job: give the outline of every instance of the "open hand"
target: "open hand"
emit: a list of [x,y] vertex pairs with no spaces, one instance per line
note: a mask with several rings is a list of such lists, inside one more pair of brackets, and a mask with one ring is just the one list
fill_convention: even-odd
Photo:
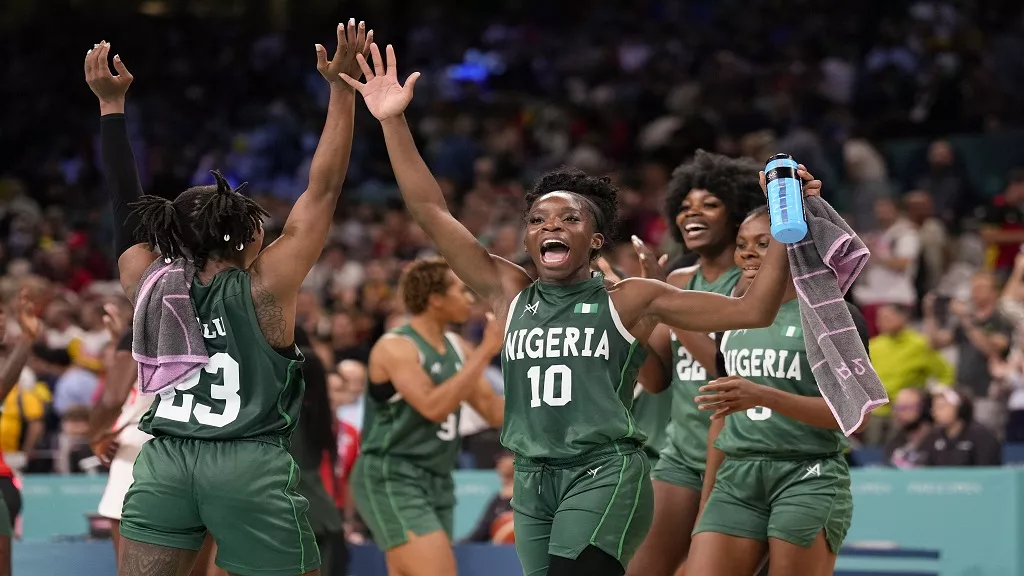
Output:
[[699,392],[706,393],[694,398],[700,410],[715,410],[710,419],[719,419],[736,412],[744,411],[763,405],[763,386],[735,376],[727,376],[713,381],[706,385],[699,388]]
[[632,243],[640,262],[641,268],[641,274],[643,278],[655,279],[663,282],[667,280],[667,275],[663,268],[667,261],[667,255],[657,257],[653,251],[638,237],[634,235],[632,238]]
[[23,338],[29,341],[34,342],[38,339],[42,331],[42,322],[38,315],[36,305],[29,297],[28,288],[24,288],[19,294],[16,306],[17,321],[21,330]]
[[[807,170],[803,164],[798,164],[797,176],[804,182],[802,188],[804,197],[813,196],[820,196],[822,184],[820,180],[816,180]],[[767,195],[766,179],[765,174],[762,170],[759,174],[759,182],[763,192]]]
[[111,45],[105,41],[102,41],[87,52],[84,68],[86,80],[90,88],[102,104],[107,103],[119,103],[123,106],[126,93],[133,80],[133,76],[125,66],[117,54],[113,59],[113,64],[118,74],[116,76],[111,73],[107,60]]
[[392,45],[386,45],[387,66],[383,61],[377,44],[371,44],[370,51],[373,61],[372,71],[363,54],[358,54],[356,58],[365,78],[365,82],[360,82],[347,73],[341,73],[341,78],[361,94],[367,107],[373,116],[381,121],[402,115],[411,101],[415,84],[420,75],[417,71],[410,75],[403,86],[398,81],[396,57]]
[[361,73],[359,64],[356,59],[357,55],[365,56],[369,54],[369,48],[373,39],[373,31],[366,31],[364,22],[360,21],[357,27],[355,19],[351,17],[347,26],[339,23],[337,27],[337,48],[333,58],[328,61],[326,48],[320,44],[315,45],[317,56],[317,69],[323,77],[333,84],[342,84],[341,75],[345,74],[359,78]]

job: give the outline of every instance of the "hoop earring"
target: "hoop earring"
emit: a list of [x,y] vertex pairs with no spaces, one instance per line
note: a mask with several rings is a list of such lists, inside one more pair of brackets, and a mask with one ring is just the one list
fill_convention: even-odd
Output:
[[242,243],[239,243],[239,244],[236,249],[238,251],[243,251],[245,247],[246,246]]

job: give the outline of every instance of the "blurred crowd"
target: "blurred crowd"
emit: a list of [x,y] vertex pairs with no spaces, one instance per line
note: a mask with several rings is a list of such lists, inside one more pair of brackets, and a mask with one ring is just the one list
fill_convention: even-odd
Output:
[[[956,133],[998,134],[1024,125],[1024,20],[1017,3],[932,1],[847,4],[732,0],[680,2],[650,0],[618,6],[566,0],[527,10],[515,2],[488,2],[489,10],[444,2],[410,8],[397,23],[371,21],[379,41],[395,43],[404,71],[424,73],[409,115],[420,145],[456,214],[495,254],[522,263],[521,214],[524,190],[536,175],[564,163],[611,176],[621,189],[623,224],[619,240],[633,234],[677,256],[662,208],[671,171],[699,148],[763,161],[778,150],[792,154],[825,183],[825,196],[845,213],[872,250],[872,261],[851,293],[872,324],[872,359],[892,399],[859,438],[865,445],[885,445],[889,464],[915,466],[926,440],[941,436],[951,464],[995,464],[990,446],[1024,436],[1024,255],[1024,171],[988,175],[1003,192],[994,198],[974,186],[961,150],[945,136]],[[113,276],[110,215],[98,173],[97,111],[76,66],[89,45],[106,38],[137,78],[129,94],[129,125],[146,192],[166,196],[211,181],[209,169],[220,168],[234,185],[243,181],[269,212],[268,242],[302,189],[324,116],[327,92],[314,67],[313,42],[330,43],[328,19],[295,16],[287,32],[273,32],[249,15],[198,17],[173,11],[164,15],[135,13],[81,17],[81,25],[42,44],[29,40],[42,24],[29,23],[8,34],[0,94],[18,106],[0,107],[0,294],[7,302],[24,286],[41,305],[45,331],[0,417],[0,446],[12,465],[29,471],[88,472],[88,410],[102,392],[105,368],[115,344],[103,325],[103,304],[127,305]],[[373,341],[404,318],[394,287],[405,262],[434,252],[399,200],[378,126],[359,106],[352,162],[329,243],[305,283],[297,316],[331,373],[331,402],[340,420],[356,431],[361,425],[366,359]],[[465,466],[491,467],[499,457],[496,433],[469,416],[464,418]],[[883,142],[909,136],[925,141],[908,169],[893,174],[882,151]],[[635,256],[626,241],[608,255],[621,271],[636,271]],[[467,337],[476,338],[481,322],[462,327]],[[497,364],[488,379],[501,390]],[[12,321],[8,341],[19,334]]]

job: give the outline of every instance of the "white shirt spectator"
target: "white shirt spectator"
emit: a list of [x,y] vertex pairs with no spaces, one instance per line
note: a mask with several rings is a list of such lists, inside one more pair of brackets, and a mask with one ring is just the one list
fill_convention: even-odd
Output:
[[[914,226],[907,220],[900,218],[869,242],[872,252],[868,265],[854,289],[854,297],[860,302],[866,304],[889,304],[912,305],[916,302],[917,296],[914,281],[916,276],[921,248],[919,236]],[[885,264],[890,259],[907,260],[911,263],[902,269],[896,269]]]

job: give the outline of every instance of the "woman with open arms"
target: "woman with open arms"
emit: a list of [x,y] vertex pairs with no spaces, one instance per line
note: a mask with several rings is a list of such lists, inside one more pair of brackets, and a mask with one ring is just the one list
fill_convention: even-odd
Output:
[[[218,543],[217,565],[240,576],[294,576],[319,573],[319,553],[305,512],[308,504],[296,491],[296,466],[288,451],[288,440],[296,424],[303,395],[302,357],[294,343],[295,306],[301,283],[322,251],[346,174],[353,135],[354,93],[339,77],[340,73],[359,74],[354,58],[373,38],[353,19],[337,28],[338,50],[329,62],[325,48],[317,44],[317,69],[331,85],[326,124],[310,167],[308,187],[291,210],[280,237],[262,251],[264,209],[234,189],[216,172],[217,185],[193,187],[171,200],[143,195],[124,121],[125,94],[133,78],[117,55],[113,59],[118,75],[112,76],[107,61],[110,46],[105,41],[93,47],[84,61],[87,82],[100,101],[103,163],[114,212],[119,275],[124,291],[136,306],[134,352],[140,363],[144,361],[138,328],[158,330],[158,341],[182,334],[166,334],[163,322],[151,327],[148,322],[174,303],[166,298],[150,308],[141,303],[146,291],[181,289],[168,298],[188,298],[198,318],[177,318],[191,351],[190,335],[198,332],[207,362],[185,380],[162,389],[139,427],[155,437],[143,446],[134,466],[134,481],[125,498],[120,529],[119,576],[185,575],[192,567],[207,531]],[[133,233],[136,228],[146,237],[141,244]]]
[[[769,325],[775,317],[789,277],[785,246],[772,243],[764,268],[743,299],[682,290],[660,281],[631,278],[607,288],[602,277],[591,274],[592,262],[613,230],[618,210],[617,192],[607,178],[596,178],[568,168],[545,175],[527,196],[525,245],[540,277],[535,282],[522,268],[490,254],[448,210],[442,192],[418,152],[404,116],[418,73],[414,73],[403,87],[398,81],[394,51],[388,45],[386,68],[378,47],[371,45],[374,70],[360,57],[365,84],[345,76],[345,80],[362,94],[369,111],[381,122],[391,162],[406,205],[457,275],[485,301],[506,327],[502,355],[506,405],[501,442],[516,455],[513,505],[517,551],[526,576],[568,576],[572,575],[619,576],[648,531],[653,505],[649,463],[642,451],[644,436],[630,415],[634,382],[647,353],[644,343],[658,323],[701,332]],[[816,182],[806,185],[814,193],[821,185]]]

